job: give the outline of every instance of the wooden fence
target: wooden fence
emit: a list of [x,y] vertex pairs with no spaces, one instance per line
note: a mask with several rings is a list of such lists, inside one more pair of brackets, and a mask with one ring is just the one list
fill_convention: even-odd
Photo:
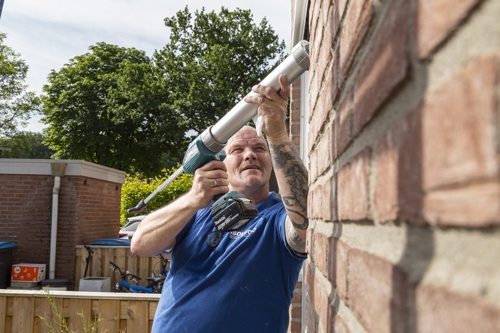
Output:
[[[51,290],[47,292],[42,290],[26,290],[0,289],[0,332],[9,333],[23,332],[28,333],[62,332],[60,319],[58,319],[58,313],[63,316],[71,332],[89,332],[88,327],[93,322],[98,322],[98,332],[116,333],[139,333],[150,332],[160,294],[143,294],[63,291]],[[49,330],[46,323],[52,324],[55,330]],[[49,294],[53,305],[49,300]]]
[[[131,273],[141,277],[141,281],[139,281],[139,285],[146,286],[147,282],[146,278],[151,276],[152,273],[159,274],[161,270],[161,261],[158,256],[150,257],[144,257],[132,256],[129,247],[121,246],[90,246],[92,253],[89,263],[86,277],[110,277],[112,288],[119,278],[118,273],[113,273],[108,262],[112,261],[122,269],[128,270]],[[75,254],[76,256],[74,289],[78,291],[80,279],[84,277],[86,265],[87,265],[88,251],[84,246],[76,246]],[[170,257],[169,255],[164,255],[166,259]]]

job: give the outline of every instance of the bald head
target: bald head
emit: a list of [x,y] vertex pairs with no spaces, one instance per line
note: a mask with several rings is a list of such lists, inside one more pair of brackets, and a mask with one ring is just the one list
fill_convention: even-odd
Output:
[[266,141],[262,136],[258,136],[257,133],[256,129],[250,126],[246,125],[245,125],[228,140],[227,145],[228,146],[230,146],[232,142],[236,140],[247,139],[259,139],[263,141],[267,145]]

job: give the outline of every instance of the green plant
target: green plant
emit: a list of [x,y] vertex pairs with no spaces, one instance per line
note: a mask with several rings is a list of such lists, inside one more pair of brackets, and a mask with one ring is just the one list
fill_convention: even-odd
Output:
[[[46,318],[40,315],[39,317],[47,328],[49,333],[78,333],[70,328],[60,309],[57,305],[55,301],[50,294],[49,289],[45,287],[44,292],[45,293],[51,309],[51,316],[54,315],[57,323],[59,324],[54,327],[52,318]],[[83,328],[83,333],[96,333],[99,331],[99,327],[102,320],[101,316],[97,316],[97,318],[89,320],[85,318],[84,313],[78,313],[81,319]]]
[[[127,174],[126,177],[125,182],[122,186],[121,197],[120,224],[124,225],[129,217],[133,215],[127,213],[127,209],[134,207],[142,200],[146,198],[156,189],[172,174],[178,169],[173,168],[168,170],[163,169],[164,175],[157,177],[143,179],[136,175],[134,176]],[[149,211],[155,210],[163,206],[179,197],[191,189],[193,177],[189,174],[183,174],[179,176],[162,191],[157,194],[147,205]]]

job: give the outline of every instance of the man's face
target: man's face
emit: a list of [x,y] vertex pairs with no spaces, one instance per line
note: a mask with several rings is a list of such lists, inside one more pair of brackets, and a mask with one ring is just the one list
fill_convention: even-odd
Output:
[[225,150],[227,156],[224,161],[227,168],[230,190],[244,193],[247,190],[253,191],[265,189],[266,193],[269,189],[269,182],[272,168],[270,156],[266,142],[262,137],[257,136],[255,129],[248,127],[244,127],[229,140]]

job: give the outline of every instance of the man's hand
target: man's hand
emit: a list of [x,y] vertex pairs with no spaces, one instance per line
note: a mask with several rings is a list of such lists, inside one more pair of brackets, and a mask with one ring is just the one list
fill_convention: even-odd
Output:
[[259,104],[258,114],[264,116],[263,131],[268,138],[278,138],[282,136],[287,136],[286,121],[286,109],[288,102],[288,97],[290,93],[290,85],[284,75],[280,75],[279,79],[281,88],[279,93],[269,87],[261,85],[255,85],[251,91],[259,95],[248,96],[245,98],[245,102]]
[[198,209],[204,208],[208,206],[215,195],[229,192],[227,168],[223,162],[214,160],[197,169],[195,173],[192,187],[188,194],[193,199],[193,203],[196,203]]

